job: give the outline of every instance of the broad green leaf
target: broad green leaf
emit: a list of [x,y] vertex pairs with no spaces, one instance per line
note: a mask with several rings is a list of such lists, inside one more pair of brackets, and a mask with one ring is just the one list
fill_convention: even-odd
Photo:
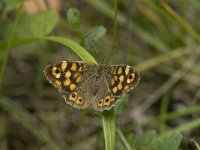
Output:
[[152,146],[155,150],[162,150],[160,149],[165,150],[178,150],[178,148],[181,142],[182,136],[180,133],[176,132],[174,133],[170,136],[169,137],[157,140]]
[[33,36],[44,36],[52,32],[52,31],[58,22],[59,17],[58,16],[57,12],[54,10],[49,10],[45,11],[41,11],[36,13],[37,14],[31,15],[25,14],[25,13],[21,15],[18,26],[17,25],[17,30],[15,35],[18,37]]
[[49,11],[39,12],[36,14],[34,16],[31,21],[31,31],[32,35],[39,36],[43,36],[49,34],[51,32],[58,22],[58,15],[56,10],[47,10]]
[[137,138],[136,137],[135,145],[136,149],[141,149],[150,150],[151,148],[152,143],[154,143],[156,139],[156,131],[152,130],[151,130],[147,132],[141,136]]
[[128,101],[128,96],[129,98],[128,94],[126,94],[122,97],[121,98],[120,100],[119,100],[114,108],[115,108],[115,112],[116,116],[120,115],[123,111],[126,106]]

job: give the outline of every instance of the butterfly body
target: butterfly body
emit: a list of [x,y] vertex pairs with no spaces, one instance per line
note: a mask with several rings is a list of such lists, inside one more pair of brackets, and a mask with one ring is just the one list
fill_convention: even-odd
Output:
[[75,108],[83,109],[89,107],[89,106],[93,108],[98,111],[110,110],[116,103],[120,97],[132,89],[136,87],[139,82],[140,78],[138,72],[133,69],[133,67],[125,65],[114,65],[102,64],[98,65],[91,63],[80,61],[63,61],[53,64],[49,65],[45,68],[44,72],[46,79],[58,89],[62,94],[66,102],[71,105]]

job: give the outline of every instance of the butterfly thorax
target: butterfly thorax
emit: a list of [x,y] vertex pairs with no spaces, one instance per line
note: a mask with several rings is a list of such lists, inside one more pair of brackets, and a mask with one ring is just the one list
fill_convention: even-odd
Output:
[[87,83],[87,85],[91,92],[90,94],[92,94],[89,96],[96,98],[96,96],[101,95],[102,95],[102,89],[106,89],[106,91],[108,87],[104,87],[108,85],[106,83],[109,78],[111,78],[111,71],[112,71],[108,65],[103,64],[101,65],[96,65],[88,66],[87,71],[82,74],[84,75],[82,75],[85,81],[89,81]]

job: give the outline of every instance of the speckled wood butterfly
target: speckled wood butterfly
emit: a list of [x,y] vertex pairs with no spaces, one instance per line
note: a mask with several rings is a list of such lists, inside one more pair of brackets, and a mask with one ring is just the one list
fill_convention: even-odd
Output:
[[71,105],[75,108],[83,109],[89,106],[93,108],[98,111],[110,110],[123,95],[132,89],[133,89],[138,85],[140,78],[139,72],[135,71],[132,66],[122,65],[115,65],[101,64],[97,65],[93,63],[86,62],[80,61],[63,61],[53,64],[49,65],[45,68],[44,73],[46,79],[58,89],[62,94],[67,104]]

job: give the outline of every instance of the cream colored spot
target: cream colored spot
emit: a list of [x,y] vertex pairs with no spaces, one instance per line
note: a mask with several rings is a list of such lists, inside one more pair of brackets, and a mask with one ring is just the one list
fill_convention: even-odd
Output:
[[119,67],[118,70],[118,74],[122,74],[122,67]]
[[80,104],[79,105],[84,103],[83,98],[79,96],[76,101],[76,104]]
[[133,82],[135,78],[135,74],[133,73],[131,74],[129,74],[127,79],[127,83],[129,83]]
[[124,88],[125,93],[128,89],[129,87],[127,84]]
[[77,92],[72,93],[69,97],[69,100],[76,102],[77,96]]
[[59,68],[55,67],[54,66],[52,70],[52,74],[55,78],[59,79],[57,78],[60,78],[61,75],[60,70]]
[[114,85],[115,81],[112,77],[111,85]]
[[69,86],[70,84],[71,83],[69,78],[68,78],[64,81],[63,85],[64,83],[64,86]]
[[122,83],[120,82],[117,86],[119,91],[120,90],[122,89]]
[[123,82],[124,80],[124,76],[122,74],[119,78],[120,82]]
[[117,91],[117,87],[115,87],[112,89],[115,94]]
[[125,74],[128,75],[130,70],[130,67],[128,65],[125,70]]
[[55,82],[56,86],[60,86],[61,84],[61,82],[57,80]]
[[65,77],[68,78],[71,76],[71,72],[69,71],[68,70],[65,74]]
[[69,87],[72,92],[76,87],[75,84],[71,84],[70,87]]
[[65,62],[64,61],[61,65],[61,69],[64,71],[67,67],[67,63]]
[[101,99],[98,103],[97,105],[100,107],[103,107],[103,99]]
[[115,75],[114,78],[115,82],[116,81],[118,80],[118,76]]
[[111,98],[111,102],[115,100],[114,96],[112,94]]
[[81,76],[79,76],[76,78],[76,82],[79,83],[81,80]]
[[72,63],[71,70],[76,71],[77,69],[77,64],[76,63]]

